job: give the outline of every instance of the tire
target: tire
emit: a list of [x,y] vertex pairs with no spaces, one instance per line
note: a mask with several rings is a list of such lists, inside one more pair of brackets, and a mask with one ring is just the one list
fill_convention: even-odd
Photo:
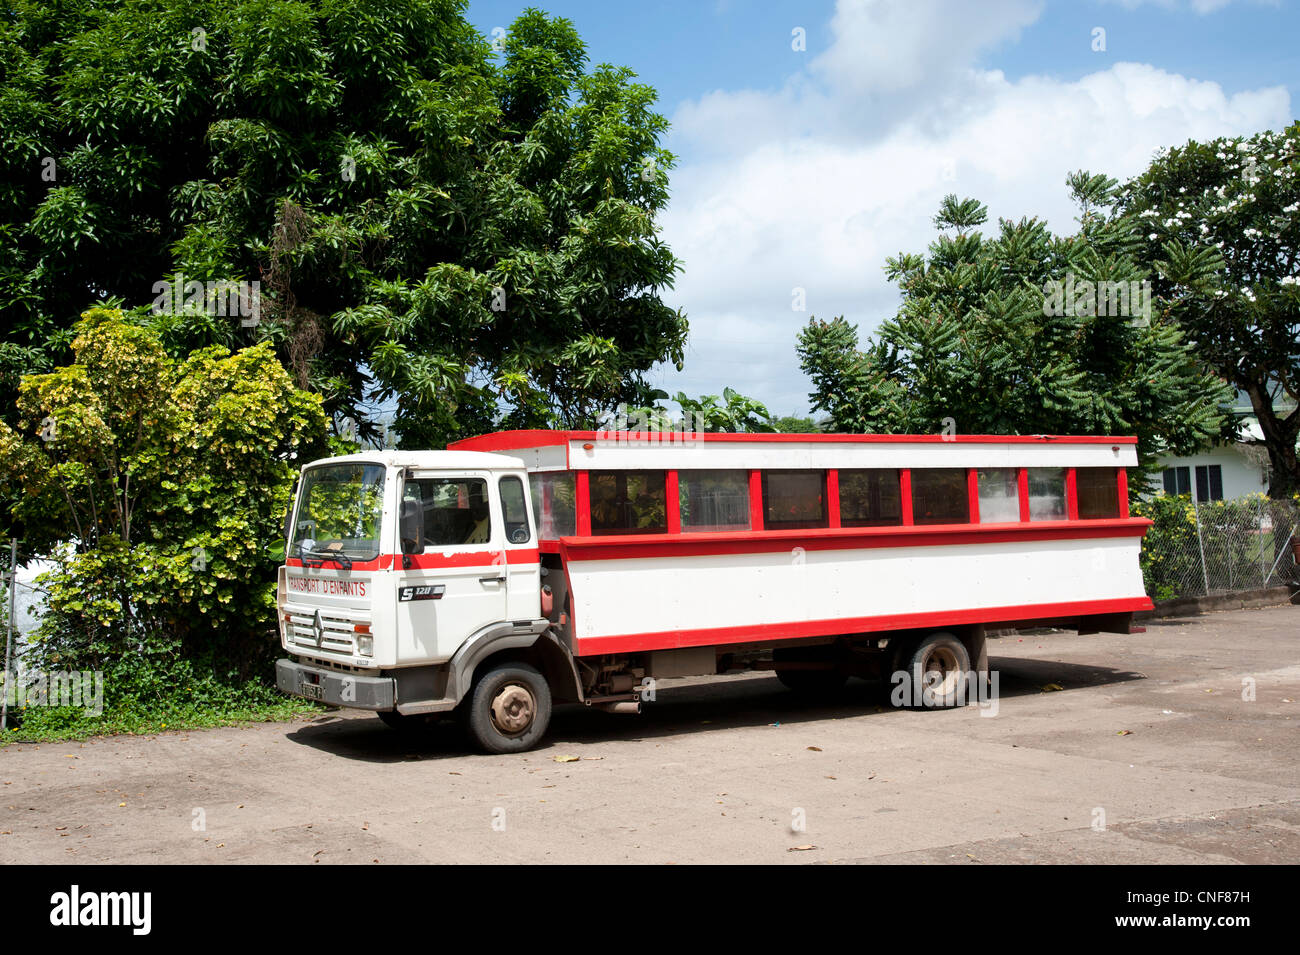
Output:
[[439,720],[440,714],[402,714],[396,711],[380,711],[376,714],[382,722],[391,729],[405,733],[416,733],[424,731],[433,726]]
[[939,632],[924,637],[906,657],[908,680],[902,685],[908,691],[903,693],[902,705],[914,709],[949,709],[965,705],[967,701],[967,677],[970,672],[969,654],[964,644],[951,633]]
[[552,696],[545,677],[535,668],[525,663],[503,663],[490,668],[477,679],[468,701],[465,724],[472,741],[483,751],[492,754],[520,753],[533,748],[543,737],[548,727],[552,709]]

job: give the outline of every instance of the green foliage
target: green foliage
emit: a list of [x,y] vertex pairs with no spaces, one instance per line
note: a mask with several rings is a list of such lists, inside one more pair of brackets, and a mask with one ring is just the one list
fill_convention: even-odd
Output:
[[784,416],[772,420],[772,424],[774,431],[782,433],[818,433],[822,430],[816,421],[810,417]]
[[103,713],[88,712],[86,706],[10,705],[10,723],[19,725],[0,739],[0,743],[18,740],[76,739],[119,733],[143,734],[222,725],[241,722],[288,719],[300,714],[318,712],[317,705],[284,697],[269,680],[245,680],[218,649],[212,649],[198,657],[184,650],[179,640],[160,639],[148,642],[135,652],[124,654],[108,662],[103,679]]
[[1131,500],[1131,514],[1154,521],[1142,543],[1141,564],[1147,592],[1156,601],[1204,594],[1207,584],[1211,591],[1230,592],[1265,586],[1265,579],[1287,555],[1291,531],[1300,512],[1300,497],[1271,499],[1259,493],[1228,500],[1203,501],[1194,505],[1189,495],[1160,494],[1148,499]]
[[[21,382],[18,431],[0,422],[0,483],[19,496],[18,515],[33,534],[25,547],[50,554],[58,566],[39,581],[49,590],[46,611],[24,663],[28,668],[118,671],[128,657],[159,652],[212,675],[213,685],[264,684],[275,647],[274,586],[276,566],[284,559],[280,530],[298,464],[326,453],[325,422],[318,397],[296,389],[267,341],[232,354],[219,346],[197,351],[181,362],[167,356],[154,333],[109,310],[90,310],[76,326],[75,363]],[[129,694],[139,688],[130,683],[106,691]]]
[[659,298],[681,268],[657,233],[674,157],[659,145],[668,122],[653,109],[656,93],[624,68],[588,65],[585,46],[571,23],[528,8],[512,25],[499,58],[465,18],[463,0],[109,0],[68,0],[56,6],[16,0],[0,23],[0,387],[67,360],[68,331],[87,302],[120,303],[128,312],[149,308],[157,282],[261,281],[261,322],[253,328],[197,309],[154,317],[169,355],[269,341],[298,384],[321,394],[328,415],[356,419],[363,440],[375,429],[360,409],[394,397],[403,444],[426,447],[498,426],[585,425],[602,409],[635,399],[647,370],[661,360],[681,365],[688,323]]
[[712,395],[691,398],[679,391],[673,399],[681,408],[680,418],[657,402],[668,398],[667,393],[657,389],[645,392],[642,397],[650,403],[635,407],[620,405],[613,415],[602,415],[603,425],[611,430],[656,431],[690,430],[700,432],[770,432],[776,429],[767,408],[759,401],[740,394],[727,386],[722,396]]
[[1130,505],[1131,516],[1149,518],[1153,523],[1143,539],[1140,561],[1146,592],[1154,600],[1168,600],[1185,594],[1188,581],[1200,581],[1201,571],[1196,526],[1196,512],[1189,495],[1158,494],[1148,499],[1133,499]]
[[765,405],[755,399],[740,394],[727,386],[722,396],[706,395],[696,399],[689,398],[683,392],[678,392],[674,400],[678,403],[687,419],[698,430],[709,432],[770,432],[774,430],[770,414]]
[[[1224,433],[1224,412],[1231,393],[1202,367],[1177,328],[1158,314],[1140,315],[1140,282],[1145,278],[1128,253],[1133,240],[1123,225],[1092,208],[1112,195],[1113,181],[1076,172],[1070,185],[1085,207],[1079,234],[1056,238],[1037,219],[1001,220],[995,238],[969,229],[985,220],[982,205],[947,196],[935,224],[963,231],[939,234],[926,255],[902,254],[887,261],[886,272],[904,293],[902,309],[860,348],[857,330],[842,317],[827,321],[812,320],[799,336],[798,351],[803,369],[813,381],[812,407],[829,413],[836,430],[854,432],[1027,434],[1135,434],[1144,464],[1162,452],[1188,453]],[[1103,299],[1101,291],[1122,286],[1124,298]]]
[[1127,184],[1118,197],[1124,226],[1131,232],[1137,259],[1156,274],[1156,290],[1168,303],[1169,316],[1183,331],[1190,345],[1218,374],[1248,396],[1263,433],[1271,467],[1270,496],[1285,496],[1300,490],[1300,463],[1296,444],[1300,433],[1300,269],[1300,122],[1281,132],[1266,131],[1250,137],[1219,138],[1203,144],[1192,141],[1181,147],[1161,152],[1145,172]]

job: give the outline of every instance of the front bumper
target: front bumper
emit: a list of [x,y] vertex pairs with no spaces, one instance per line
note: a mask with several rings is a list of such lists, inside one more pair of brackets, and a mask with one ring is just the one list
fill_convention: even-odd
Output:
[[395,703],[395,680],[390,677],[370,677],[297,663],[287,659],[279,659],[276,664],[276,682],[279,689],[289,694],[336,706],[382,711],[393,711]]

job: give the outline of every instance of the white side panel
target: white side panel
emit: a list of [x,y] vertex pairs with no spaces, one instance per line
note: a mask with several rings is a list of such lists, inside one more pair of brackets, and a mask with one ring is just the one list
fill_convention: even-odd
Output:
[[[1136,447],[1130,444],[911,442],[834,442],[798,444],[767,442],[692,442],[674,444],[645,441],[626,442],[605,439],[594,441],[574,441],[569,444],[569,465],[574,469],[722,469],[883,468],[1136,467]],[[592,450],[584,450],[583,444],[594,444]]]
[[1138,559],[1140,538],[1123,538],[792,552],[569,562],[578,639],[623,634],[723,628],[807,621],[1145,597]]
[[512,449],[509,454],[523,462],[525,468],[530,471],[547,470],[561,470],[567,467],[567,448],[563,445],[553,445],[534,448]]

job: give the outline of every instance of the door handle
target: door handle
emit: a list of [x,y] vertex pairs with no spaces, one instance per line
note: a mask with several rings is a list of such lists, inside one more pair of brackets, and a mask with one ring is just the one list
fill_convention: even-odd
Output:
[[507,577],[503,576],[487,576],[479,578],[480,583],[505,582]]

